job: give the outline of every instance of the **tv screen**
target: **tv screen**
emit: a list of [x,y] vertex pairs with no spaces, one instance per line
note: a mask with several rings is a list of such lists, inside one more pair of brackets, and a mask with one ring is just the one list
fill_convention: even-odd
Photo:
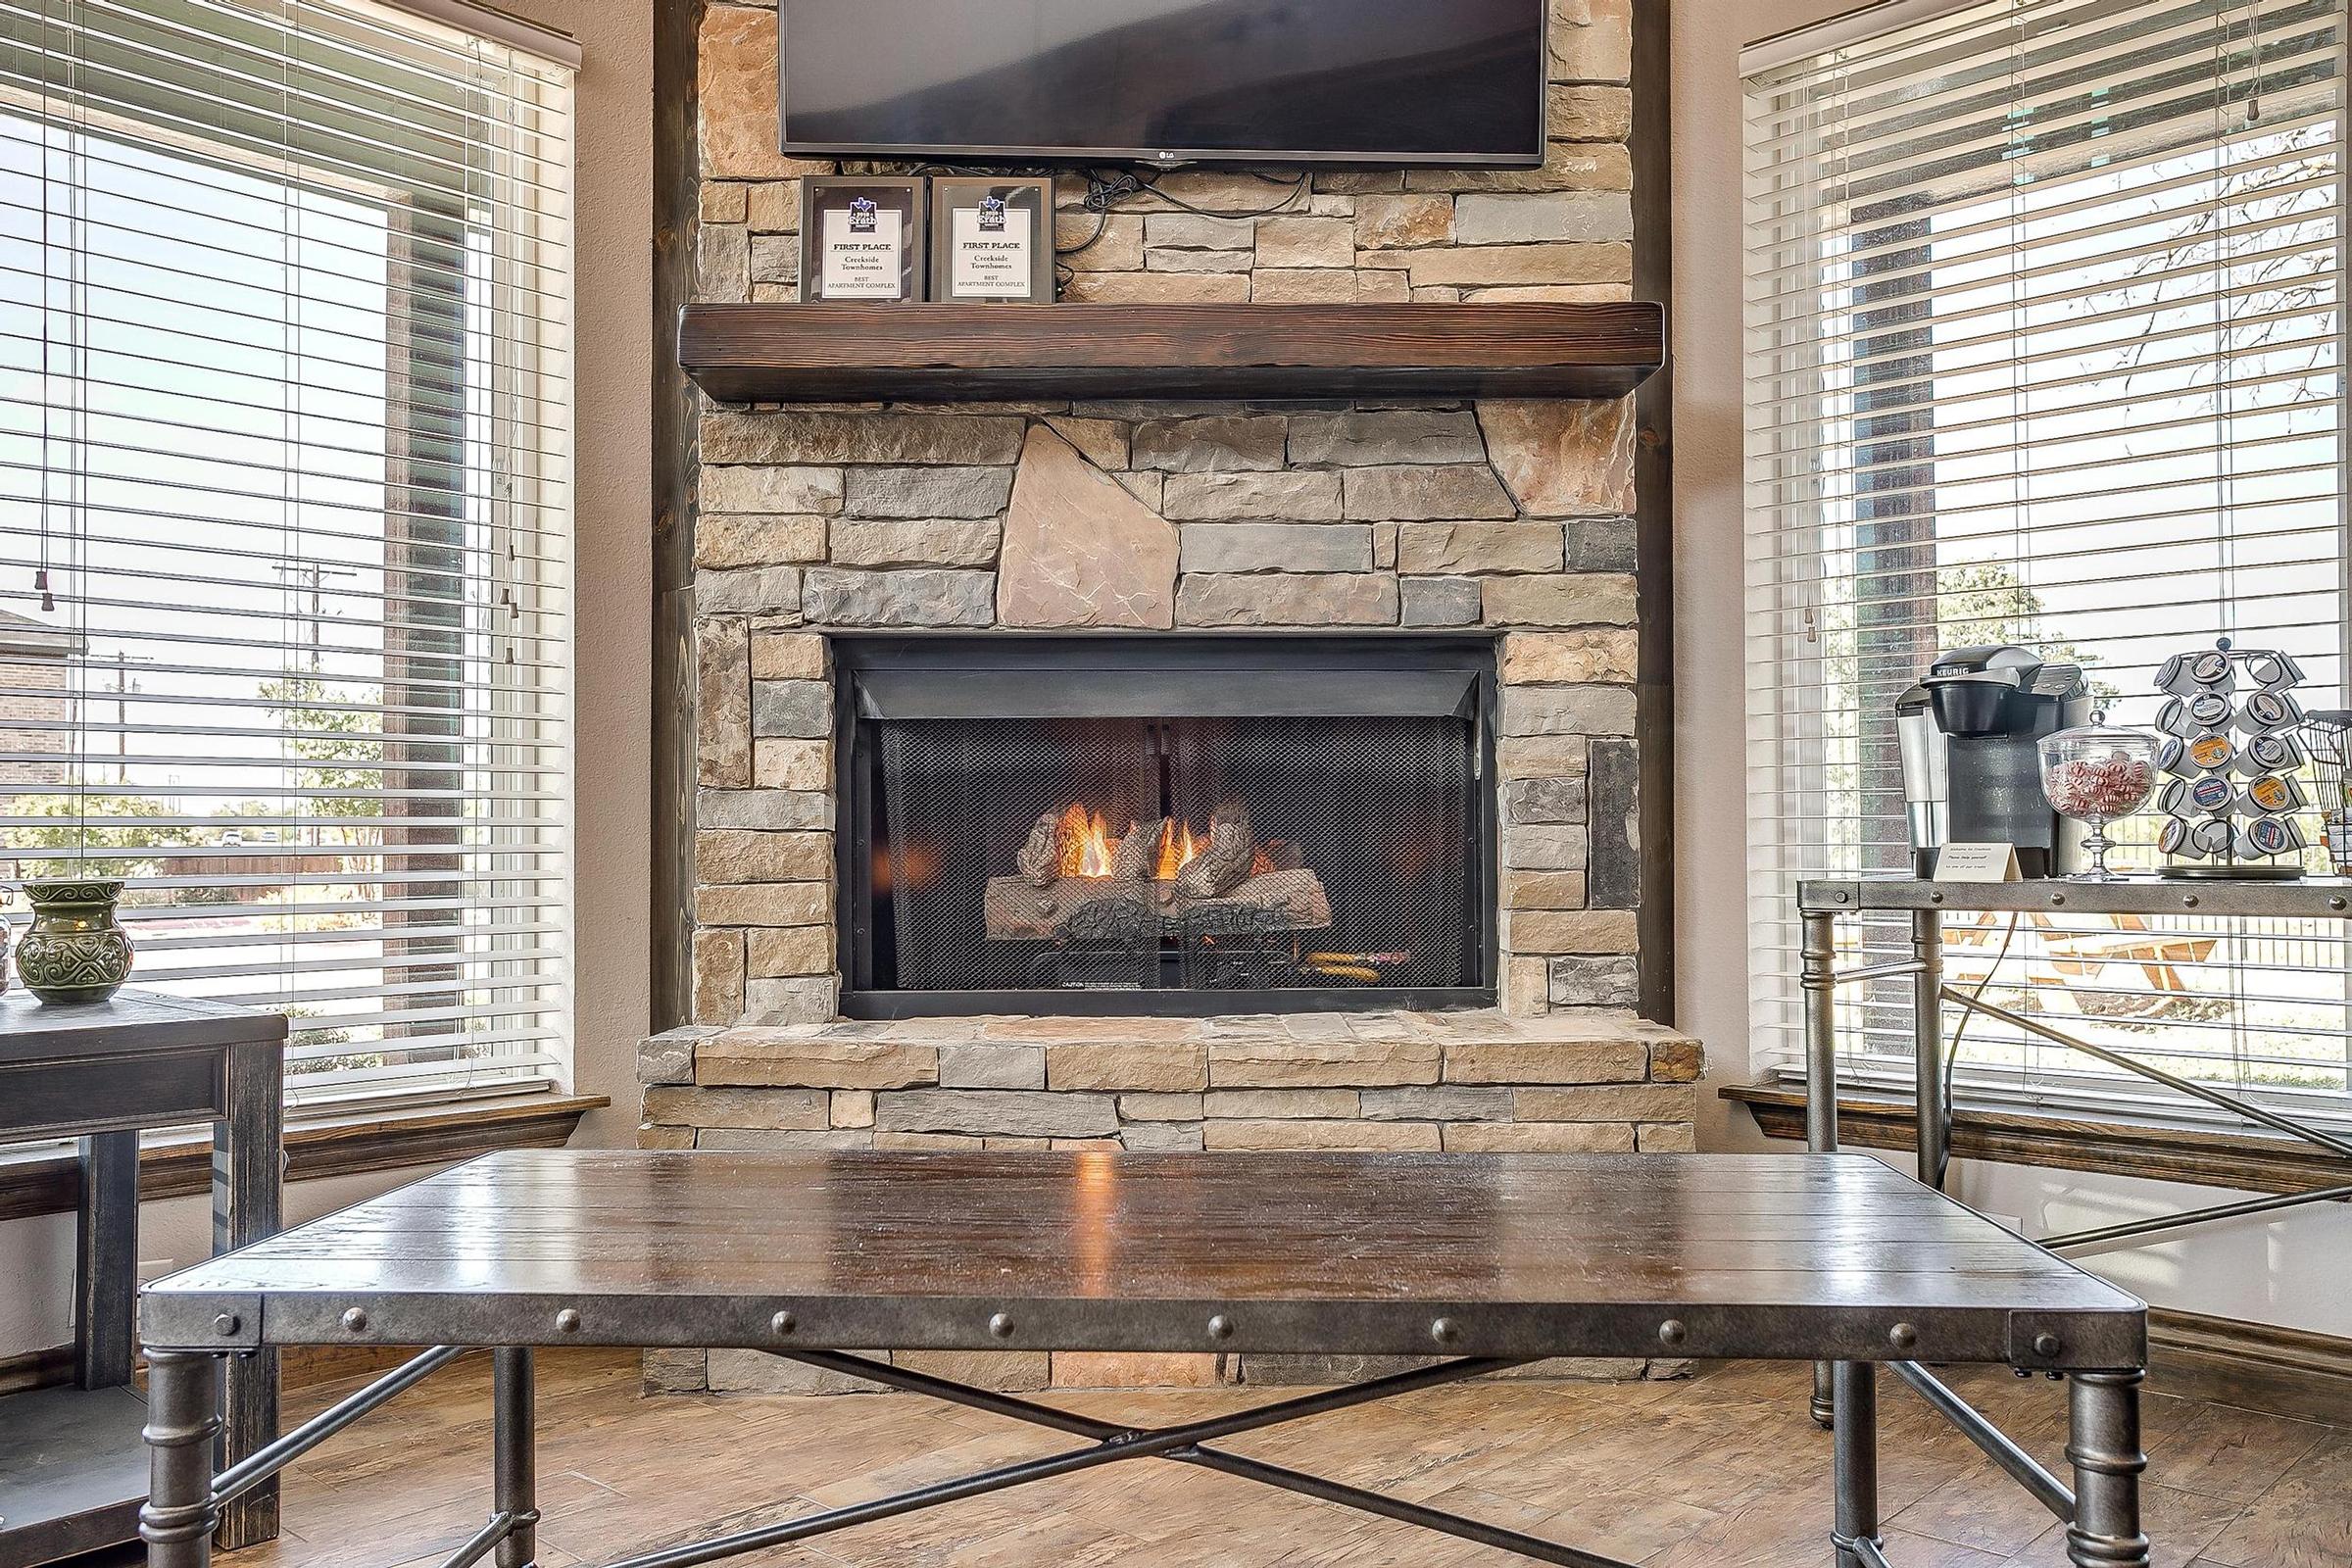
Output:
[[1159,165],[1255,160],[1534,167],[1544,159],[1546,0],[781,0],[783,150],[801,156],[916,156],[1061,162],[1137,161]]

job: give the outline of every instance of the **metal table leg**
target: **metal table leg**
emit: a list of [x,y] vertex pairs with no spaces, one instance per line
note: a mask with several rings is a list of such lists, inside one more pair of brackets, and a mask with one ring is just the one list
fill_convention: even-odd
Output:
[[143,1434],[151,1451],[151,1495],[140,1511],[139,1535],[148,1549],[148,1568],[209,1568],[218,1513],[213,1500],[213,1449],[221,1429],[219,1402],[221,1358],[210,1351],[149,1350],[148,1416]]
[[[1836,916],[1823,912],[1807,912],[1802,918],[1801,989],[1805,1039],[1806,1124],[1808,1149],[1815,1152],[1835,1152],[1838,1146],[1837,1093],[1835,993]],[[1831,1365],[1817,1361],[1809,1411],[1816,1423],[1828,1428],[1834,1419]]]
[[[215,1252],[219,1253],[249,1246],[276,1234],[280,1228],[283,1161],[282,1042],[268,1041],[230,1047],[227,1063],[228,1117],[214,1124],[213,1188]],[[234,1464],[279,1436],[278,1351],[271,1346],[232,1361],[226,1369],[223,1407],[225,1439],[223,1464]],[[273,1477],[229,1503],[221,1512],[219,1546],[230,1551],[276,1539],[279,1532],[278,1484]]]
[[2070,1437],[2066,1451],[2074,1470],[2077,1507],[2067,1538],[2070,1562],[2080,1568],[2149,1568],[2150,1544],[2140,1524],[2139,1479],[2148,1464],[2141,1447],[2139,1395],[2144,1373],[2138,1369],[2073,1373],[2070,1392]]
[[535,1501],[535,1456],[534,1351],[526,1348],[500,1348],[493,1352],[495,1416],[494,1458],[494,1512],[511,1522],[495,1549],[495,1568],[530,1568],[535,1554],[535,1526],[539,1518]]
[[1869,1568],[1883,1560],[1879,1548],[1877,1367],[1870,1362],[1840,1362],[1834,1364],[1835,1438],[1834,1442],[1835,1516],[1833,1542],[1837,1548],[1837,1568]]
[[1940,1189],[1948,1166],[1951,1112],[1944,1091],[1942,1031],[1940,1026],[1943,974],[1941,911],[1927,908],[1912,915],[1912,951],[1915,964],[1913,1014],[1915,1054],[1917,1173],[1922,1183]]

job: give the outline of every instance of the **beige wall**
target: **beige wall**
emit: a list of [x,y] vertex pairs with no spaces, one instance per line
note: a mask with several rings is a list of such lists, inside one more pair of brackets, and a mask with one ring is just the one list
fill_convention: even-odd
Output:
[[[1676,805],[1679,1026],[1704,1039],[1714,1084],[1751,1079],[1747,1033],[1741,457],[1740,92],[1737,57],[1741,44],[1852,10],[1855,0],[1676,0],[1673,26],[1674,318],[1671,342],[1676,368]],[[2352,1300],[2340,1287],[2341,1258],[2352,1254],[2352,1211],[2329,1204],[2280,1217],[2202,1227],[2156,1246],[2120,1248],[2082,1262],[2155,1304],[2352,1337]],[[1953,1189],[1964,1200],[2044,1235],[2226,1200],[2231,1193],[1963,1160],[1955,1166]],[[1701,1092],[1701,1149],[1794,1148],[1761,1141],[1746,1114]]]
[[575,220],[576,771],[575,1089],[612,1098],[615,1106],[589,1118],[576,1143],[618,1146],[633,1142],[635,1043],[649,1028],[651,647],[652,67],[653,0],[501,0],[502,9],[578,39],[584,56],[578,84]]

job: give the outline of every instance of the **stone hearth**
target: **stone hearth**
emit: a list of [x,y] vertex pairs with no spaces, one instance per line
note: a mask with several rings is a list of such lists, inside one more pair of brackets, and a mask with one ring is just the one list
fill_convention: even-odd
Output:
[[[1491,1010],[1426,1013],[1323,1013],[1216,1018],[987,1017],[682,1029],[649,1039],[641,1053],[646,1147],[743,1150],[1299,1150],[1501,1153],[1688,1152],[1700,1050],[1695,1040],[1656,1025],[1597,1014],[1516,1017]],[[1054,1355],[1041,1351],[919,1359],[1014,1387],[1336,1381],[1365,1369],[1308,1357]],[[662,1352],[649,1360],[649,1376],[659,1387],[738,1392],[838,1390],[844,1383],[755,1352]],[[1551,1364],[1552,1375],[1641,1376],[1641,1363]]]

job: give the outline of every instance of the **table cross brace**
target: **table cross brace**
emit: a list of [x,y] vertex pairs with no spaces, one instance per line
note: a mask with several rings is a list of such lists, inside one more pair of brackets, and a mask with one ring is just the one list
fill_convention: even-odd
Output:
[[1623,1561],[1204,1446],[1210,1442],[1526,1364],[1522,1358],[1466,1358],[1270,1403],[1242,1412],[1164,1428],[1127,1427],[854,1355],[812,1351],[769,1351],[782,1358],[1093,1440],[1092,1445],[895,1494],[716,1538],[688,1542],[612,1562],[606,1568],[684,1568],[797,1542],[963,1499],[1129,1459],[1161,1458],[1188,1463],[1568,1568],[1632,1568]]

